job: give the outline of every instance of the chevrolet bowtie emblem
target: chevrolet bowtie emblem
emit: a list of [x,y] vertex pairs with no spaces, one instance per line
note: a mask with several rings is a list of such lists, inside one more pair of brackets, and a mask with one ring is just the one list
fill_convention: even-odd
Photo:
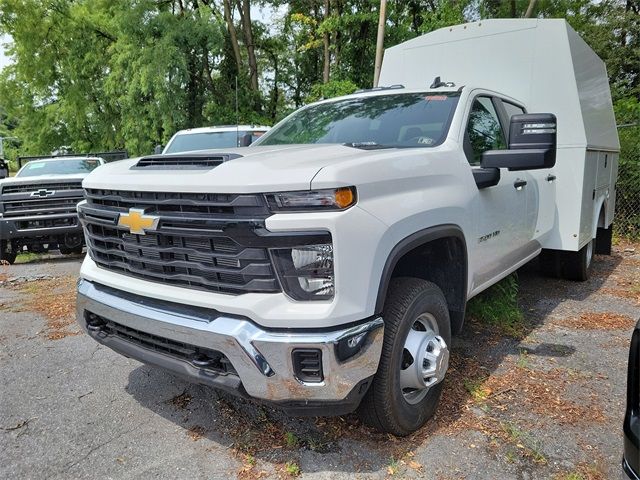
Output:
[[120,213],[118,221],[118,226],[129,227],[130,233],[134,234],[145,235],[147,231],[152,231],[157,229],[159,217],[150,215],[145,215],[143,209],[130,208],[128,213]]
[[46,198],[46,197],[54,195],[56,192],[52,190],[49,190],[45,188],[43,188],[38,190],[31,193],[30,196],[33,197]]

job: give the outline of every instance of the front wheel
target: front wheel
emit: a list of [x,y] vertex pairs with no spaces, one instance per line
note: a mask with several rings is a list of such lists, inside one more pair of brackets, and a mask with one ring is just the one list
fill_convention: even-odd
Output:
[[359,408],[359,415],[365,423],[381,431],[398,436],[406,436],[420,428],[435,412],[442,390],[442,381],[448,368],[451,331],[448,308],[443,292],[434,283],[414,278],[396,278],[391,281],[384,308],[383,318],[385,323],[384,342],[378,369],[371,386]]
[[0,242],[0,264],[6,263],[11,264],[15,262],[17,255],[17,251],[14,250],[10,251],[8,249],[9,245],[7,241],[4,240]]

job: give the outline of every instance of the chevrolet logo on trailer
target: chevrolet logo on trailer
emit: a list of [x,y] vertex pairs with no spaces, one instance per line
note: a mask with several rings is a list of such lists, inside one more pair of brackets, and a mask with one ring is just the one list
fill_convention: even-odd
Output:
[[143,209],[130,208],[128,213],[121,213],[118,220],[118,226],[124,227],[128,227],[131,234],[145,235],[147,231],[155,231],[157,228],[159,220],[159,216],[145,215]]
[[33,197],[45,198],[54,195],[56,192],[52,190],[48,190],[44,188],[38,190],[31,193],[30,196]]

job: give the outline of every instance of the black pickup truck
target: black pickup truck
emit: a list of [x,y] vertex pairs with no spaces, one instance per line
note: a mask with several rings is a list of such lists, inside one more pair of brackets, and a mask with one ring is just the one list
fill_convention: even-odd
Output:
[[84,156],[64,156],[62,157],[21,159],[21,164],[27,160],[14,177],[0,180],[0,260],[10,263],[14,262],[18,253],[27,250],[36,253],[58,248],[62,254],[81,253],[84,243],[83,233],[76,211],[77,203],[83,199],[82,180],[87,174],[105,162],[104,158]]
[[639,319],[633,334],[630,348],[628,368],[627,401],[627,407],[624,422],[624,449],[623,468],[628,477],[633,480],[640,480],[640,321]]

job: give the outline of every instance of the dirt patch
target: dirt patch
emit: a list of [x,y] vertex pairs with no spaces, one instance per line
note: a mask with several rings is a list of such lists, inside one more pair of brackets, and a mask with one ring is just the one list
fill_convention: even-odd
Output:
[[75,325],[76,297],[76,280],[72,277],[63,277],[29,282],[18,286],[19,290],[26,293],[24,304],[25,310],[35,312],[43,316],[48,324],[44,335],[50,340],[58,340],[70,336],[78,335],[80,331]]
[[607,312],[602,313],[590,312],[586,312],[577,317],[563,319],[554,323],[567,327],[582,330],[618,330],[631,328],[635,325],[635,321],[630,316]]
[[600,423],[605,420],[602,408],[598,403],[595,395],[582,394],[580,405],[566,398],[566,394],[570,389],[574,390],[584,386],[576,384],[581,380],[586,383],[587,379],[579,379],[566,370],[557,368],[547,371],[535,370],[514,366],[501,375],[492,375],[482,384],[486,390],[487,398],[496,408],[508,403],[510,408],[526,408],[548,419],[552,419],[556,423],[570,425]]
[[168,403],[180,409],[184,409],[190,404],[192,400],[192,396],[185,391],[169,400]]
[[198,441],[205,437],[206,431],[207,430],[203,427],[198,425],[193,425],[195,426],[192,426],[188,429],[187,434],[192,441]]

